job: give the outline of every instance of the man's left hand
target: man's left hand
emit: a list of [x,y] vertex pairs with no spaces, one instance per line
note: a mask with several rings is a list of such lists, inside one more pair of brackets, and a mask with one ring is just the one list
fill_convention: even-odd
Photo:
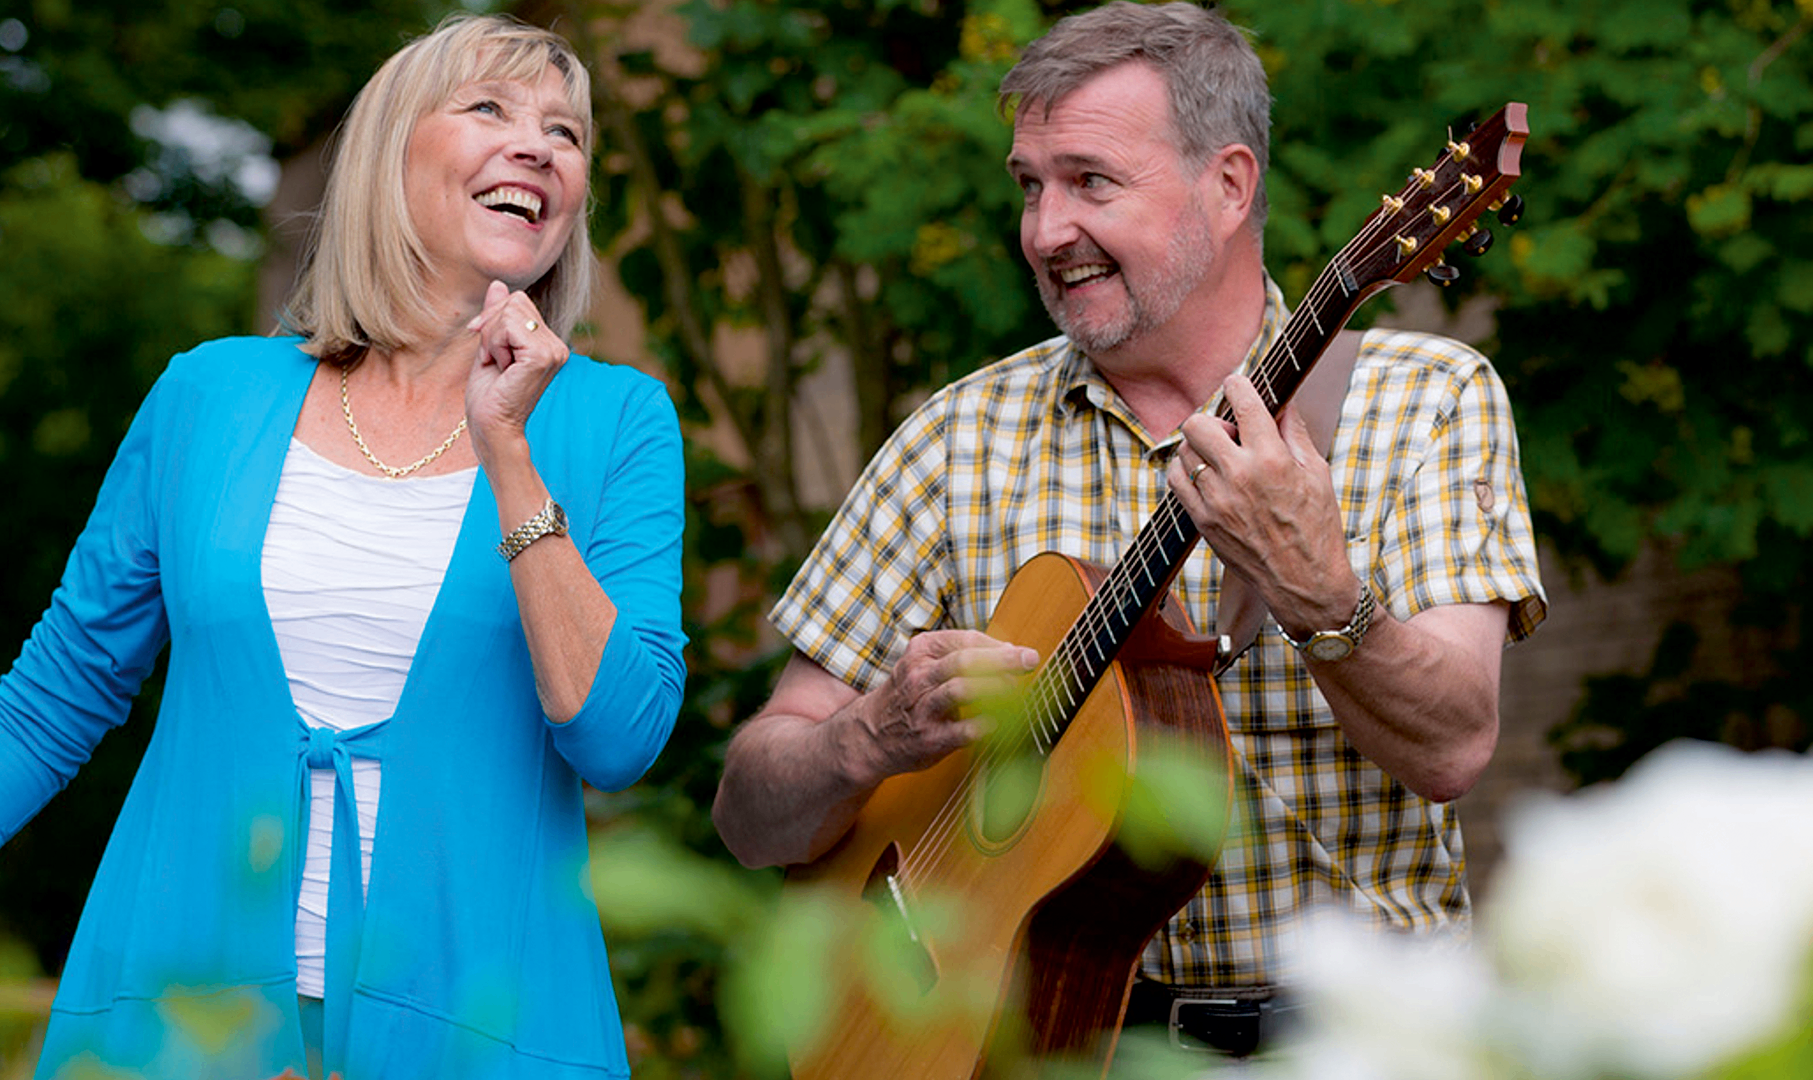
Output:
[[1360,587],[1347,559],[1345,534],[1329,468],[1295,409],[1287,407],[1276,421],[1249,380],[1238,373],[1224,382],[1224,394],[1236,417],[1233,425],[1205,412],[1194,414],[1181,427],[1185,442],[1172,459],[1167,478],[1207,542],[1226,564],[1248,577],[1281,625],[1296,633],[1343,625],[1352,614]]

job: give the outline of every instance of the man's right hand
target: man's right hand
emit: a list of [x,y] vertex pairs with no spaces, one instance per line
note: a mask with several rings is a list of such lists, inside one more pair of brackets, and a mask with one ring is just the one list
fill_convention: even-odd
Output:
[[713,810],[714,823],[729,849],[748,867],[814,861],[847,831],[874,788],[890,776],[928,767],[980,735],[985,720],[973,714],[976,703],[1011,690],[1039,662],[1034,650],[1005,643],[976,631],[950,630],[916,634],[886,681],[864,695],[797,652],[786,666],[768,703],[732,738]]
[[851,764],[865,763],[852,771],[852,778],[873,787],[891,775],[924,769],[983,734],[986,718],[975,715],[975,703],[1010,694],[1021,677],[1038,666],[1035,650],[1000,641],[975,630],[928,631],[912,638],[887,681],[857,701],[852,718],[867,740],[853,740]]

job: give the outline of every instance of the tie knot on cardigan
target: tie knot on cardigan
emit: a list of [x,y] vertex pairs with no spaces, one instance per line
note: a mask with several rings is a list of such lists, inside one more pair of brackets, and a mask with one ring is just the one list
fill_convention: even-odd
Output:
[[307,731],[306,759],[308,767],[312,769],[329,769],[334,767],[333,754],[336,745],[338,732],[326,727],[310,727]]

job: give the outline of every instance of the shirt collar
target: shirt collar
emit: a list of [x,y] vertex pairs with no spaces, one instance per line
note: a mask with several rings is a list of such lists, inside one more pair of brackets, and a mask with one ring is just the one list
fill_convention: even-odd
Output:
[[[1071,418],[1087,407],[1110,414],[1125,424],[1148,445],[1151,452],[1169,452],[1180,440],[1180,433],[1174,430],[1155,442],[1127,408],[1095,365],[1074,343],[1066,338],[1059,364],[1060,408]],[[1237,369],[1239,373],[1248,375],[1280,335],[1289,313],[1280,288],[1267,273],[1264,278],[1266,298],[1260,330]],[[1197,412],[1212,412],[1220,407],[1224,394],[1218,387],[1213,396],[1199,408]]]

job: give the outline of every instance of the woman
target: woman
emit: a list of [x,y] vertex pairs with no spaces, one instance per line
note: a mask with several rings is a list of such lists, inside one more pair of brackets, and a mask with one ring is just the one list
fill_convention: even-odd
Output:
[[670,734],[683,678],[678,609],[682,479],[676,416],[658,383],[629,371],[569,358],[565,339],[589,299],[592,255],[584,221],[592,133],[587,73],[560,37],[497,17],[459,17],[400,51],[369,82],[347,117],[311,255],[286,319],[297,336],[213,341],[173,360],[134,420],[46,615],[0,687],[0,841],[12,835],[65,782],[126,707],[166,640],[172,645],[160,718],[89,897],[46,1034],[39,1076],[84,1064],[149,1077],[272,1077],[286,1070],[353,1077],[622,1077],[628,1069],[597,916],[589,895],[580,779],[614,790],[638,779]]

